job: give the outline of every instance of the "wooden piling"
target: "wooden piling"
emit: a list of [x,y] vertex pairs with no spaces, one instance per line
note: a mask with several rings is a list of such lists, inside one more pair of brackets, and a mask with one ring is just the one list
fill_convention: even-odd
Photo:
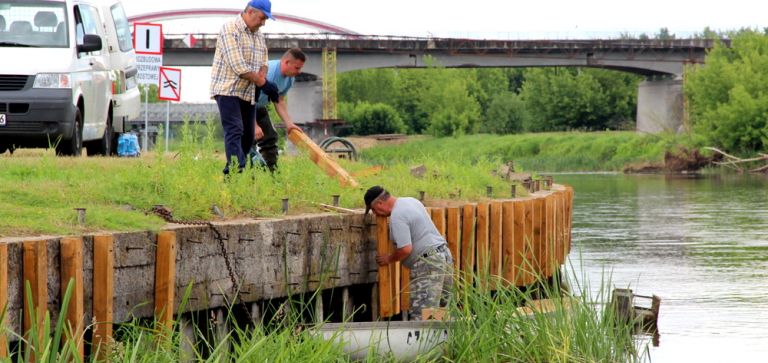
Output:
[[538,278],[542,277],[544,272],[545,258],[544,245],[543,241],[544,215],[545,203],[544,199],[539,197],[533,200],[533,240],[532,240],[534,259],[533,258],[534,275]]
[[460,259],[461,261],[460,270],[464,272],[464,277],[469,285],[472,285],[475,265],[475,242],[474,238],[475,226],[475,205],[468,204],[463,206],[462,211],[462,233]]
[[406,312],[410,311],[410,269],[401,264],[400,269],[400,312]]
[[158,233],[157,240],[155,275],[155,315],[157,320],[166,331],[169,335],[172,330],[174,309],[175,279],[176,271],[175,267],[176,263],[176,233],[173,231],[162,231]]
[[525,222],[526,214],[525,201],[520,200],[513,202],[513,229],[512,252],[511,260],[506,262],[512,266],[512,278],[510,281],[516,286],[524,286],[526,266],[526,237]]
[[446,230],[445,209],[443,208],[431,208],[430,211],[432,220],[439,233],[444,237],[446,236]]
[[515,217],[514,208],[515,202],[510,201],[502,202],[502,275],[503,279],[502,282],[504,287],[507,287],[515,282],[515,268],[514,259],[515,251],[514,247],[515,229]]
[[[0,307],[1,311],[6,312],[7,318],[8,296],[8,245],[5,243],[0,243]],[[0,359],[8,358],[8,352],[6,351],[7,341],[6,328],[7,324],[5,323],[7,319],[6,317],[0,326]]]
[[112,327],[113,321],[114,287],[114,237],[111,235],[99,235],[94,237],[93,252],[93,315],[95,322],[93,330],[93,347],[98,350],[98,360],[104,360],[108,357],[109,347],[113,340],[113,331]]
[[553,199],[551,194],[550,194],[543,198],[544,205],[542,227],[542,244],[543,248],[542,255],[542,279],[551,276],[553,272],[553,266],[554,264],[552,260],[554,250],[553,241],[553,220],[554,212]]
[[[60,313],[66,315],[66,327],[70,330],[72,338],[76,345],[80,360],[84,358],[83,331],[85,322],[83,321],[84,313],[83,280],[83,242],[82,237],[66,237],[61,239],[60,244],[60,252],[61,278],[60,282],[61,292],[61,296],[64,297],[69,284],[73,284],[67,311]],[[66,335],[64,339],[66,342]]]
[[[27,339],[32,338],[28,335],[34,324],[38,334],[38,341],[42,340],[43,327],[45,314],[47,310],[48,297],[47,290],[47,248],[46,241],[42,240],[38,241],[29,241],[23,243],[23,280],[22,288],[24,317],[23,322],[23,330]],[[29,301],[26,291],[26,283],[29,283],[31,290],[31,297],[32,301]],[[29,309],[30,305],[34,308],[34,316]]]
[[[392,316],[394,311],[392,289],[392,274],[389,266],[378,266],[378,295],[379,307],[378,314],[380,317],[387,318]],[[377,240],[377,255],[385,255],[390,254],[391,245],[389,241],[388,221],[387,217],[376,216],[376,224],[377,228],[376,232]]]
[[450,207],[446,209],[447,213],[447,225],[446,238],[448,246],[454,262],[454,272],[457,276],[460,270],[461,254],[460,256],[461,248],[460,244],[461,232],[461,212],[459,207]]
[[524,230],[525,228],[524,241],[524,252],[522,265],[524,269],[523,280],[523,285],[526,286],[535,282],[537,277],[536,255],[535,240],[535,233],[534,228],[535,222],[535,200],[530,199],[523,202],[525,211]]
[[490,252],[489,255],[490,260],[489,264],[490,270],[490,275],[494,282],[492,285],[492,289],[496,289],[498,280],[502,275],[501,267],[502,259],[502,203],[497,201],[491,201],[490,206],[489,241]]
[[490,204],[486,202],[477,203],[476,243],[477,245],[477,274],[480,281],[480,286],[487,287],[487,283],[489,276],[490,267],[489,248],[489,234]]

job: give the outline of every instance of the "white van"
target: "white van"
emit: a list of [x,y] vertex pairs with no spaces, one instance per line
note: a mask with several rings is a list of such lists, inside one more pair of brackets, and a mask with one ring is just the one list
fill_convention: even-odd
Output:
[[[57,154],[79,156],[84,144],[89,154],[109,155],[115,151],[115,128],[122,132],[122,122],[112,123],[117,115],[119,122],[139,113],[139,93],[134,81],[130,83],[130,76],[135,68],[135,56],[131,47],[125,47],[124,43],[130,43],[130,32],[126,35],[127,22],[119,2],[106,3],[98,1],[79,0],[55,1],[26,0],[22,1],[0,0],[0,110],[0,153],[20,147],[47,147],[55,144]],[[120,9],[105,15],[103,9],[111,9],[115,4]]]

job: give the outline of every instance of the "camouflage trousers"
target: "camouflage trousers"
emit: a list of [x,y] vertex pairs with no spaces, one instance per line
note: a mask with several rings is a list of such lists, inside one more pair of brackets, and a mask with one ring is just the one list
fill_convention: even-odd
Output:
[[410,313],[411,320],[421,320],[423,308],[429,308],[444,307],[448,305],[452,292],[454,275],[453,270],[453,259],[446,245],[442,245],[418,258],[410,272],[410,286],[409,284],[411,306]]

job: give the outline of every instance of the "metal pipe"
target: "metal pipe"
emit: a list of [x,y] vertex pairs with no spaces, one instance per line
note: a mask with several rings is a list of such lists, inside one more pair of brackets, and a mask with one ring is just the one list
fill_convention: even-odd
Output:
[[333,201],[332,200],[332,205],[337,207],[339,206],[340,196],[340,195],[336,194],[338,195],[332,195]]
[[282,201],[282,213],[286,215],[289,209],[289,198],[283,198]]
[[493,193],[493,187],[491,185],[487,185],[486,187],[486,191],[487,195],[489,198],[492,197]]
[[511,186],[511,198],[515,198],[516,196],[516,186],[517,185],[513,184]]
[[418,191],[419,195],[419,200],[422,202],[424,202],[425,198],[425,191]]

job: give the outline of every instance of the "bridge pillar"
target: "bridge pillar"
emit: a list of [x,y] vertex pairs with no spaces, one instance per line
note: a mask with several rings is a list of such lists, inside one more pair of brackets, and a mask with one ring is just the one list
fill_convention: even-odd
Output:
[[651,133],[657,133],[666,131],[677,132],[683,131],[683,117],[684,113],[682,79],[677,78],[675,79],[648,79],[644,81],[639,85],[637,106],[636,125],[637,131]]
[[322,118],[323,95],[322,94],[322,80],[317,79],[315,80],[297,81],[289,91],[287,96],[288,100],[288,109],[289,113],[297,124],[303,124],[317,120]]

